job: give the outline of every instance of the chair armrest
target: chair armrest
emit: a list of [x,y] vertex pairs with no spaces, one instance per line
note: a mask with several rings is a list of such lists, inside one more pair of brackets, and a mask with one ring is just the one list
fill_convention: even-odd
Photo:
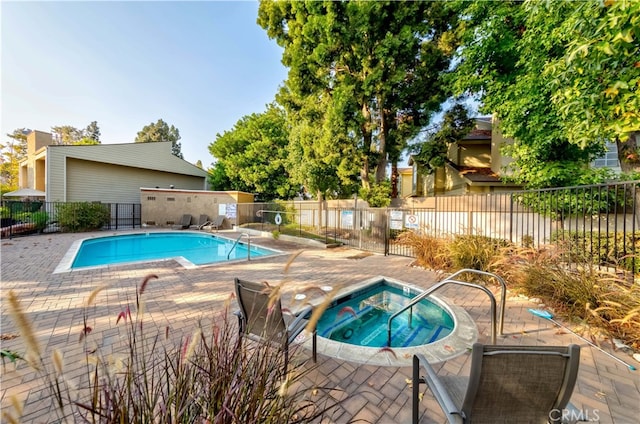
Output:
[[240,310],[236,310],[234,313],[237,317],[238,318],[239,332],[242,333],[245,331],[245,322],[244,317],[241,311]]
[[287,330],[290,332],[296,330],[302,321],[306,319],[305,317],[308,313],[312,312],[312,307],[307,307],[302,310],[297,312],[294,316],[295,316],[295,319],[287,326]]
[[426,376],[424,380],[427,385],[432,392],[437,401],[445,413],[449,422],[458,422],[462,423],[463,421],[460,409],[455,403],[449,394],[446,388],[433,368],[422,354],[415,354],[419,361],[419,365],[426,371]]

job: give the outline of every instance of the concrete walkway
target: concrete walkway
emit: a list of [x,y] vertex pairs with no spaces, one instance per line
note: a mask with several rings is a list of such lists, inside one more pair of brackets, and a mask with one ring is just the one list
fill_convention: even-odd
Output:
[[[437,274],[410,266],[410,258],[364,254],[347,248],[322,249],[252,237],[252,243],[292,252],[301,248],[306,249],[293,263],[286,276],[283,272],[289,256],[281,256],[247,262],[223,264],[188,270],[172,260],[137,265],[113,266],[92,270],[52,274],[74,240],[108,233],[53,234],[1,240],[2,321],[2,348],[24,353],[24,342],[7,313],[6,302],[8,291],[12,289],[17,293],[28,316],[33,321],[45,357],[55,348],[63,352],[71,380],[82,372],[76,365],[82,363],[84,356],[77,348],[79,335],[83,329],[84,303],[91,292],[101,285],[109,284],[98,296],[89,325],[106,341],[118,338],[118,329],[115,325],[118,314],[135,296],[135,288],[148,274],[156,274],[159,278],[150,282],[146,293],[146,310],[150,317],[147,321],[160,328],[170,325],[173,332],[191,333],[198,318],[222,309],[233,290],[233,277],[278,283],[286,279],[287,294],[283,301],[286,305],[298,284],[348,285],[381,275],[424,287],[434,284],[439,278]],[[576,337],[529,313],[526,308],[539,306],[523,298],[508,296],[503,337],[498,336],[498,344],[562,345],[576,343],[582,346],[579,380],[571,401],[595,422],[629,424],[640,422],[640,375],[608,357]],[[305,377],[309,385],[320,384],[342,390],[348,398],[320,421],[326,423],[368,422],[373,423],[409,423],[411,419],[410,367],[382,367],[345,362],[320,355],[318,365]],[[1,407],[9,408],[12,393],[25,402],[22,423],[51,423],[51,402],[40,381],[23,363],[17,367],[7,362],[1,374]],[[441,292],[441,297],[464,308],[478,325],[480,342],[489,343],[489,304],[486,295],[463,287],[450,287]],[[427,391],[420,405],[421,423],[442,423],[445,419],[431,393]],[[440,373],[465,374],[469,365],[469,355],[465,354],[435,366]],[[612,353],[633,364],[633,359],[621,352]]]

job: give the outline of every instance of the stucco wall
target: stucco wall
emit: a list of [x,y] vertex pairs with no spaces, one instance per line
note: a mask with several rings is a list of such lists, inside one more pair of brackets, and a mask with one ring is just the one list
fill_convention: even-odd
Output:
[[214,219],[222,213],[228,217],[224,222],[224,227],[228,228],[237,223],[237,203],[253,203],[253,194],[234,191],[227,192],[217,191],[168,189],[141,188],[139,192],[139,201],[141,205],[142,213],[141,217],[143,224],[159,226],[169,226],[180,223],[183,214],[190,214],[192,218],[191,224],[197,224],[200,215],[207,215],[210,221]]

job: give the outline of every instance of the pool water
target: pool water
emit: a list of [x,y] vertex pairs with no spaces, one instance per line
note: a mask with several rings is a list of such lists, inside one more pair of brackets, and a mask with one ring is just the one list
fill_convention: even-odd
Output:
[[[235,240],[228,239],[209,234],[204,234],[183,232],[179,233],[144,233],[112,236],[83,240],[72,263],[72,268],[76,268],[123,263],[164,259],[183,257],[188,261],[196,265],[201,265],[223,261],[247,258],[247,244],[243,241],[238,243],[232,250]],[[252,245],[250,251],[250,258],[271,255],[278,253],[272,250]]]
[[[404,305],[408,304],[415,295],[400,288],[385,284],[378,284],[353,297],[340,300],[333,306],[325,311],[319,321],[317,327],[318,335],[339,342],[368,347],[387,347],[388,329],[388,318],[401,309]],[[445,337],[451,333],[454,327],[454,321],[447,311],[435,303],[426,299],[413,306],[413,313],[411,327],[409,323],[409,309],[392,320],[392,329],[391,347],[406,347],[417,346],[432,343]]]

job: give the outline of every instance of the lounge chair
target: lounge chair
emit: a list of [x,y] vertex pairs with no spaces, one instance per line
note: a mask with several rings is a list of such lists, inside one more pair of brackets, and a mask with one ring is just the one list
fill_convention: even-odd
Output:
[[[470,375],[466,377],[454,376],[438,376],[422,354],[413,355],[413,370],[412,423],[417,424],[419,420],[419,384],[426,383],[440,406],[445,413],[449,423],[533,423],[562,422],[563,417],[576,417],[579,412],[568,403],[577,379],[580,349],[578,345],[572,344],[566,347],[544,346],[508,346],[486,345],[475,343],[472,350]],[[426,377],[419,376],[422,370],[426,371]]]
[[191,229],[196,229],[200,230],[205,226],[209,224],[210,222],[208,219],[208,215],[202,213],[199,217],[198,223],[189,227]]
[[[240,337],[248,337],[254,340],[276,343],[283,348],[285,357],[285,374],[287,370],[289,355],[289,346],[306,327],[311,310],[309,306],[295,315],[283,314],[281,303],[279,297],[269,309],[270,291],[267,285],[243,280],[235,278],[235,288],[240,310],[236,312],[239,320],[239,331]],[[312,332],[312,348],[313,362],[317,361],[316,348],[316,333],[315,328]]]
[[225,215],[218,215],[215,219],[208,224],[209,227],[213,230],[213,229],[218,230],[222,228],[224,223]]
[[182,217],[180,225],[175,225],[171,227],[174,229],[186,229],[190,227],[191,221],[192,218],[190,214],[184,214]]

